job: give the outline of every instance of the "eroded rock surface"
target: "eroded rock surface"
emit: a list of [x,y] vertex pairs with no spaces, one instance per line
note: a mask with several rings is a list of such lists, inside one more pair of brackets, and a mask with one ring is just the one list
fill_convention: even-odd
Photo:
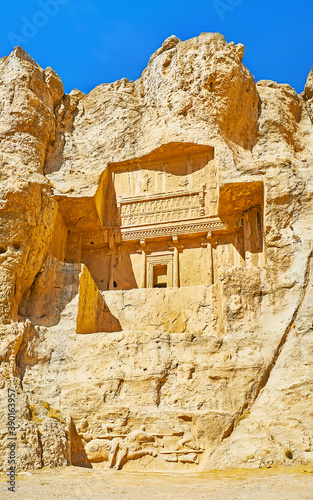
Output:
[[152,56],[140,79],[132,83],[126,79],[98,86],[88,96],[76,89],[65,95],[61,80],[51,68],[44,70],[20,47],[0,61],[1,164],[0,209],[0,367],[2,468],[7,469],[7,387],[15,388],[18,407],[16,422],[18,468],[23,469],[70,464],[131,470],[196,471],[229,467],[256,467],[313,463],[312,381],[313,377],[312,245],[313,235],[313,103],[312,70],[301,96],[288,85],[265,80],[256,83],[242,62],[244,51],[242,44],[227,43],[221,34],[206,33],[185,42],[172,35]]

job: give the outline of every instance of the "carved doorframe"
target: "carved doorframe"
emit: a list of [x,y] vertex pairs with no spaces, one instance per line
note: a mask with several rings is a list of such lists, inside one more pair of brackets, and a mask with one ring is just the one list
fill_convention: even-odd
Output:
[[154,266],[163,265],[167,265],[167,287],[173,287],[173,252],[159,252],[161,253],[146,256],[146,278],[147,288],[153,288],[153,270]]

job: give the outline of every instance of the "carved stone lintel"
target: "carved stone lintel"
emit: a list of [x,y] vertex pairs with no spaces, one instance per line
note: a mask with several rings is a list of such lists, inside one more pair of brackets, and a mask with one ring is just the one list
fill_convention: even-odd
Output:
[[139,240],[143,239],[176,235],[179,236],[186,234],[195,233],[197,234],[202,233],[206,233],[211,236],[212,231],[224,231],[226,228],[221,220],[217,217],[212,218],[208,217],[202,218],[204,219],[199,218],[173,222],[169,223],[163,222],[150,225],[138,225],[131,227],[121,227],[121,233],[123,241],[132,240]]

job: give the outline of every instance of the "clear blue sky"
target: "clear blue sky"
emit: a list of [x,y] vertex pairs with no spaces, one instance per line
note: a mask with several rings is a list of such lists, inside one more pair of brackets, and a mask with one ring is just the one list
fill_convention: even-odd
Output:
[[119,0],[0,0],[0,57],[7,55],[12,51],[12,44],[20,45],[43,67],[52,66],[62,78],[67,93],[74,87],[87,93],[99,83],[110,82],[126,76],[129,80],[136,80],[145,68],[150,56],[168,36],[174,34],[183,40],[196,36],[203,32],[221,32],[228,42],[243,43],[246,47],[244,62],[257,80],[268,79],[292,85],[298,92],[302,92],[307,75],[313,65],[313,1],[269,0],[164,0],[140,2]]

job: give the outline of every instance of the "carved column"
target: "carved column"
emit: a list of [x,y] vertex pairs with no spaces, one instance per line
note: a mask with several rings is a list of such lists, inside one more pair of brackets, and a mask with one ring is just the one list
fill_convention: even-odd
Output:
[[179,252],[177,246],[174,246],[173,249],[174,253],[173,272],[173,286],[175,287],[179,287]]
[[139,254],[140,252],[142,257],[141,260],[141,281],[139,285],[139,288],[146,288],[146,276],[147,272],[146,267],[146,243],[144,239],[142,240],[140,240],[140,247],[137,251]]
[[173,286],[175,287],[179,287],[180,285],[179,272],[180,274],[179,263],[179,251],[183,249],[183,245],[179,245],[177,234],[172,236],[173,246],[168,248],[170,249],[169,250],[173,251]]
[[[207,242],[201,243],[201,247],[206,248],[206,258],[207,278],[206,282],[209,286],[214,284],[214,276],[212,248],[211,242]],[[211,237],[211,233],[209,233],[208,235],[209,239]]]
[[146,254],[145,250],[142,250],[142,271],[141,284],[141,288],[145,288],[146,286]]
[[213,269],[212,250],[212,246],[210,242],[208,242],[207,245],[207,271],[208,285],[212,285],[214,284]]
[[150,252],[150,250],[146,248],[146,244],[145,240],[140,240],[140,246],[137,250],[136,253],[141,254],[141,266],[140,264],[141,271],[140,280],[138,280],[138,288],[146,288],[147,286],[146,281],[147,283],[147,264],[146,251]]

